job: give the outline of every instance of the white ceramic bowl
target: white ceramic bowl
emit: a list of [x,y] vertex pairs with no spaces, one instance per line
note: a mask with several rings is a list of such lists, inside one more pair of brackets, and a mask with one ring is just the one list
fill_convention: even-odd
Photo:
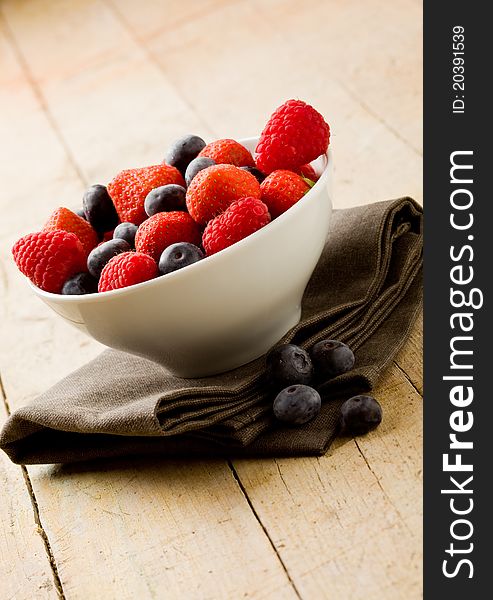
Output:
[[[67,296],[47,293],[31,285],[37,295],[64,319],[106,346],[138,355],[162,364],[173,374],[184,377],[197,377],[211,375],[238,367],[262,355],[300,320],[303,292],[321,254],[328,232],[332,206],[330,190],[332,160],[329,152],[312,164],[321,176],[313,188],[293,207],[262,229],[225,250],[181,270],[128,288],[84,296]],[[240,140],[251,152],[255,148],[257,137]]]

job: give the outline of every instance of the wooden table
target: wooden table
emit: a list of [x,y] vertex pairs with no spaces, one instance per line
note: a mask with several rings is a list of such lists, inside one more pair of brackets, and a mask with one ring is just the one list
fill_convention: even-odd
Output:
[[[89,183],[108,181],[120,169],[161,161],[169,141],[186,132],[195,132],[210,140],[220,137],[245,137],[257,133],[272,110],[290,96],[311,102],[330,120],[335,161],[335,201],[338,208],[404,195],[422,198],[421,3],[414,0],[316,0],[308,4],[294,0],[7,0],[0,3],[0,67],[1,181],[0,258],[1,327],[0,368],[3,383],[0,420],[101,351],[101,346],[68,327],[31,294],[10,260],[10,246],[22,234],[37,230],[55,206],[80,207],[82,192]],[[186,462],[161,459],[103,461],[91,470],[75,466],[19,467],[0,456],[0,598],[14,600],[63,597],[68,599],[237,598],[415,599],[421,596],[421,329],[418,323],[408,343],[376,391],[386,413],[382,427],[367,436],[337,443],[323,458]]]

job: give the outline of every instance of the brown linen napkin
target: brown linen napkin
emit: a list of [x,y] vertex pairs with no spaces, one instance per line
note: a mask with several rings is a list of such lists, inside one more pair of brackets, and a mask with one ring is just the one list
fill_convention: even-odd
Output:
[[355,351],[356,362],[354,370],[318,386],[324,402],[317,419],[300,428],[281,426],[272,419],[272,395],[264,376],[264,357],[227,373],[202,379],[182,379],[172,376],[163,368],[144,359],[110,349],[61,381],[30,404],[16,411],[9,419],[0,435],[0,446],[15,463],[61,463],[113,456],[159,453],[169,456],[276,456],[319,455],[325,452],[336,434],[341,403],[353,394],[370,390],[404,342],[421,304],[422,230],[422,209],[411,198],[405,198],[334,212],[330,233],[322,256],[305,291],[301,322],[283,337],[308,349],[319,339],[334,338],[347,342]]

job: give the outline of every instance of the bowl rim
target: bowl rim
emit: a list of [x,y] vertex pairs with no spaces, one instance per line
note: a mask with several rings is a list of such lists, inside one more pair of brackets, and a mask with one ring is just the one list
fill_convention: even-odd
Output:
[[[292,218],[308,204],[313,196],[313,191],[325,185],[331,173],[333,161],[331,146],[322,157],[327,161],[319,178],[308,192],[294,205],[267,225],[245,238],[218,252],[182,269],[163,275],[159,275],[154,278],[134,285],[105,292],[98,292],[82,295],[65,295],[48,292],[37,287],[31,281],[27,280],[29,285],[37,295],[47,300],[62,303],[74,304],[99,302],[116,297],[122,297],[138,290],[159,285],[166,281],[171,281],[192,275],[194,269],[203,268],[207,265],[218,264],[227,259],[232,254],[241,250],[244,246],[253,243],[261,237],[267,235],[276,227],[280,227],[287,219]],[[240,144],[251,144],[258,142],[259,136],[237,139]]]

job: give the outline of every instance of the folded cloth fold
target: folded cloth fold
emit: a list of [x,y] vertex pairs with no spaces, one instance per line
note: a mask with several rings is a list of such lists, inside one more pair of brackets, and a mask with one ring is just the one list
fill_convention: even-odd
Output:
[[282,342],[292,342],[308,349],[319,340],[329,338],[342,340],[355,350],[356,364],[352,371],[318,385],[324,403],[318,417],[301,428],[290,428],[276,423],[272,416],[272,395],[264,371],[264,356],[229,373],[199,379],[183,379],[172,376],[163,367],[141,358],[109,349],[58,383],[35,400],[11,414],[0,435],[0,446],[14,462],[23,464],[71,462],[102,457],[156,453],[174,456],[290,456],[325,453],[337,432],[340,405],[348,397],[371,389],[404,342],[421,306],[422,232],[422,208],[409,197],[347,209],[334,211],[329,236],[320,260],[305,291],[300,322],[284,336]]

